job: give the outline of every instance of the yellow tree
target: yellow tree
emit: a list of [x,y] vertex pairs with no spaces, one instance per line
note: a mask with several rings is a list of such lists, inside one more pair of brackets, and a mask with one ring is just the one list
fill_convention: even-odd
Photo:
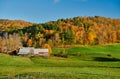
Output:
[[120,43],[120,30],[118,30],[117,33],[117,42]]
[[112,31],[110,35],[110,40],[113,44],[114,43],[118,40],[117,39],[116,31]]
[[96,36],[95,32],[89,32],[88,34],[89,44],[94,44]]
[[47,48],[49,50],[48,55],[50,56],[52,54],[52,50],[50,45],[48,44],[44,44],[43,43],[42,48]]
[[31,47],[32,45],[32,39],[28,39],[27,44],[28,47]]
[[0,39],[0,43],[1,41],[0,46],[0,52],[4,52],[4,48],[5,42],[1,36]]

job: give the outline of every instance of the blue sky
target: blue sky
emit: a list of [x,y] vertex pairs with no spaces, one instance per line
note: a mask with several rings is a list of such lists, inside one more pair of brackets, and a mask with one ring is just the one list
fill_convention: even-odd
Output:
[[39,23],[43,23],[49,21],[54,21],[58,19],[65,18],[70,18],[78,16],[96,16],[94,15],[107,17],[114,18],[120,18],[120,0],[0,0],[0,19],[10,19],[14,20],[18,19],[25,20],[30,22]]

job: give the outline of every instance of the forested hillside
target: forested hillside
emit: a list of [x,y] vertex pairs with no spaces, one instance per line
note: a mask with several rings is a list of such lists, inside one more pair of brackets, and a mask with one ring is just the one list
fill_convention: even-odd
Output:
[[2,29],[2,31],[6,30],[4,31],[8,31],[17,29],[24,28],[24,27],[32,25],[32,23],[21,20],[12,20],[4,19],[0,19],[0,32]]
[[[48,44],[52,47],[61,47],[79,45],[99,45],[113,43],[120,43],[120,19],[116,19],[101,17],[102,16],[88,17],[82,17],[78,16],[78,17],[63,19],[59,19],[56,21],[51,21],[41,24],[24,23],[22,24],[23,21],[20,21],[20,23],[16,21],[16,23],[12,22],[10,22],[10,23],[4,20],[6,22],[4,23],[3,24],[1,20],[0,22],[0,35],[1,35],[0,39],[2,42],[1,44],[0,42],[0,47],[1,51],[3,51],[3,47],[8,46],[10,47],[13,46],[12,42],[16,37],[21,39],[18,39],[16,44],[21,41],[20,45],[28,47],[35,47],[39,48],[44,44]],[[7,43],[8,41],[12,43],[11,44]],[[8,50],[12,50],[14,49],[10,49]],[[20,47],[16,45],[18,47],[16,48]],[[24,27],[27,26],[29,27]],[[13,45],[15,46],[15,44]]]

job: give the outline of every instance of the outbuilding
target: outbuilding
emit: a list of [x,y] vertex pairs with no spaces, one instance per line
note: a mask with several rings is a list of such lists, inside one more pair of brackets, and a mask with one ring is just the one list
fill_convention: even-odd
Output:
[[18,55],[27,55],[34,54],[34,48],[32,47],[23,47],[19,49]]
[[49,56],[48,52],[49,54],[49,50],[47,49],[38,49],[37,47],[37,49],[33,47],[23,47],[19,49],[18,55],[34,55],[45,56]]
[[48,56],[48,51],[49,53],[48,49],[34,49],[34,54],[36,54],[40,56]]

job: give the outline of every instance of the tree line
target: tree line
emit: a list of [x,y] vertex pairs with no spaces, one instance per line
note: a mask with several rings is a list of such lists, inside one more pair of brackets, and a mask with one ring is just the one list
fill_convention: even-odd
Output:
[[[98,45],[114,43],[120,43],[120,19],[116,19],[101,17],[102,16],[86,17],[82,17],[78,16],[78,17],[63,19],[59,19],[56,21],[51,21],[44,23],[38,24],[34,24],[34,23],[26,27],[14,29],[13,28],[9,28],[9,32],[7,29],[8,37],[6,38],[11,39],[9,38],[16,39],[14,38],[15,34],[19,35],[16,37],[21,39],[19,39],[20,41],[18,42],[21,42],[22,46],[29,47],[34,47],[38,48],[42,47],[43,44],[48,44],[52,47],[62,47],[66,46],[81,45]],[[1,40],[5,40],[6,36],[5,37],[6,30],[4,29],[5,30],[0,32]],[[4,48],[5,46],[5,45],[3,46]],[[1,46],[3,45],[0,45]],[[1,47],[0,48],[2,49]]]

